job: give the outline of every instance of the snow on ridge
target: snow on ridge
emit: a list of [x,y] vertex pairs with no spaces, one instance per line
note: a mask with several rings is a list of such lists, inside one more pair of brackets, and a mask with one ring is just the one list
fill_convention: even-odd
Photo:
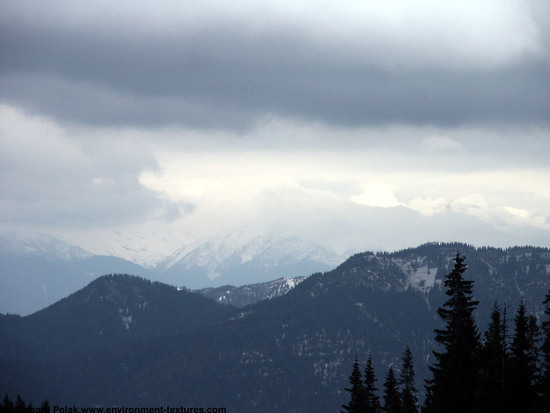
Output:
[[271,282],[269,284],[270,287],[276,287],[275,290],[266,298],[271,298],[285,294],[302,282],[307,277],[302,277],[288,278],[284,278],[278,279]]
[[8,232],[0,234],[0,239],[1,249],[6,252],[22,255],[29,255],[42,256],[46,258],[59,258],[66,261],[71,261],[77,259],[84,259],[92,257],[92,253],[81,248],[68,243],[52,236],[41,233],[28,231],[26,232]]
[[225,265],[242,265],[260,258],[264,266],[270,267],[280,265],[282,260],[287,264],[296,263],[308,260],[335,266],[342,262],[343,258],[333,253],[317,244],[296,238],[278,238],[266,235],[259,235],[245,229],[240,228],[209,238],[197,241],[189,245],[180,247],[158,264],[161,269],[168,269],[176,265],[189,269],[197,266],[205,268],[210,278],[215,278],[218,272],[218,267]]
[[[312,261],[331,266],[338,266],[345,258],[315,243],[292,237],[281,238],[271,235],[258,233],[255,228],[239,227],[210,237],[199,239],[190,233],[174,231],[169,237],[151,230],[147,236],[137,232],[121,232],[115,231],[103,237],[99,248],[100,254],[124,259],[150,269],[165,270],[177,265],[187,269],[203,267],[211,279],[215,277],[227,267],[246,264],[255,261],[267,269],[299,263],[303,261]],[[92,252],[49,235],[28,231],[12,232],[0,231],[0,250],[10,254],[29,255],[36,255],[68,261],[88,258],[97,255],[98,251]],[[168,256],[166,251],[172,251]]]
[[133,230],[127,230],[123,232],[114,231],[103,237],[101,246],[102,254],[121,258],[142,266],[146,268],[153,269],[166,259],[168,253],[175,251],[197,240],[193,234],[188,232],[175,230],[167,233],[157,231],[153,228],[149,228],[147,231]]
[[297,277],[295,278],[285,278],[284,280],[288,289],[292,289],[293,288],[300,283],[306,278],[304,277]]

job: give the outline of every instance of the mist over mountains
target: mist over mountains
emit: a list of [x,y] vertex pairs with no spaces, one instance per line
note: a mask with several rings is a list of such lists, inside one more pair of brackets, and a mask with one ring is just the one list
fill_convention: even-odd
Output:
[[288,277],[304,276],[315,272],[328,271],[342,262],[345,258],[317,244],[294,237],[279,237],[258,235],[239,228],[180,248],[154,266],[159,279],[174,285],[184,285],[190,288],[214,287],[230,284],[242,285],[270,281],[281,276]]
[[346,259],[318,245],[295,238],[278,238],[254,235],[240,230],[236,230],[182,246],[154,265],[146,267],[116,256],[97,255],[48,235],[33,233],[0,233],[0,291],[10,292],[0,303],[0,312],[26,315],[39,310],[76,291],[101,275],[112,273],[128,273],[173,285],[194,289],[220,286],[230,284],[238,286],[269,281],[282,277],[297,277],[331,269]]
[[[479,248],[457,243],[447,244],[433,243],[393,253],[364,252],[353,256],[331,271],[315,274],[295,282],[283,279],[245,287],[255,295],[250,304],[240,308],[223,302],[220,297],[236,291],[221,287],[209,299],[198,293],[127,275],[101,276],[82,289],[47,308],[26,317],[0,316],[0,332],[7,338],[0,347],[0,361],[5,369],[0,381],[0,389],[23,394],[29,400],[49,399],[58,403],[105,406],[137,403],[141,405],[172,404],[227,406],[228,410],[243,412],[274,411],[305,412],[336,412],[348,396],[343,392],[354,357],[372,354],[379,381],[390,364],[397,364],[406,345],[410,345],[415,361],[418,388],[422,390],[434,349],[433,329],[440,326],[436,311],[444,300],[443,277],[451,270],[457,250],[466,255],[469,268],[465,277],[475,280],[474,295],[480,302],[476,314],[480,330],[485,329],[493,302],[498,301],[514,313],[520,301],[524,301],[530,313],[541,316],[543,298],[550,285],[550,249],[534,247],[518,247],[507,249]],[[294,284],[276,295],[270,287],[279,287]]]
[[120,258],[107,256],[96,255],[77,247],[45,234],[30,233],[26,234],[16,233],[2,233],[0,237],[0,289],[2,297],[0,301],[0,312],[20,314],[29,314],[50,305],[83,287],[101,275],[115,272],[137,274],[147,278],[151,277],[152,272],[148,269]]

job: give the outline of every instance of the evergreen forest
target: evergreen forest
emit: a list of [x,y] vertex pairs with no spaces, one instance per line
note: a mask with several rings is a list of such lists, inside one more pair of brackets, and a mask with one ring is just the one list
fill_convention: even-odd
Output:
[[20,395],[17,395],[15,402],[11,400],[8,394],[6,394],[3,400],[0,404],[0,411],[3,413],[50,413],[50,406],[48,400],[44,400],[40,406],[34,407],[31,402],[27,404],[21,397]]
[[53,406],[219,406],[238,413],[279,412],[297,413],[374,412],[516,412],[537,413],[549,411],[550,250],[532,247],[516,247],[508,249],[478,248],[458,243],[434,243],[392,253],[367,252],[354,255],[330,272],[313,274],[279,296],[261,298],[262,285],[247,286],[258,300],[242,307],[220,303],[199,293],[125,274],[105,275],[54,304],[28,316],[0,315],[0,398],[0,410],[14,411],[16,405],[30,413],[39,411],[44,398]]
[[389,365],[383,384],[383,395],[380,399],[371,355],[363,372],[356,357],[346,390],[349,394],[349,403],[342,405],[341,413],[511,413],[550,413],[550,289],[544,300],[544,313],[540,323],[536,315],[527,314],[525,303],[520,304],[513,319],[513,331],[509,331],[507,307],[494,302],[489,325],[482,336],[476,327],[475,310],[479,302],[473,299],[473,281],[463,278],[467,268],[464,257],[457,253],[453,270],[445,277],[444,285],[446,289],[447,300],[437,313],[443,322],[443,328],[433,330],[438,347],[433,353],[435,361],[430,367],[431,377],[425,381],[426,398],[420,406],[414,376],[413,359],[408,345],[405,350],[400,371]]

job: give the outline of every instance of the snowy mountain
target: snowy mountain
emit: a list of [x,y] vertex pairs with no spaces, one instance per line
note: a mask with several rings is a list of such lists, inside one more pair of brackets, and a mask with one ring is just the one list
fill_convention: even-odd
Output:
[[0,254],[7,255],[14,255],[30,257],[42,257],[49,260],[56,260],[71,261],[81,259],[90,258],[93,254],[79,247],[67,243],[49,235],[35,232],[6,232],[0,234]]
[[13,313],[25,315],[39,310],[82,288],[101,275],[112,273],[130,273],[150,277],[152,272],[140,266],[116,257],[100,256],[46,234],[14,232],[0,233],[0,313]]
[[98,254],[118,257],[152,270],[162,261],[174,251],[199,240],[201,238],[190,232],[176,228],[172,230],[159,230],[154,228],[148,227],[127,228],[122,231],[114,231],[107,233],[103,233],[96,238],[100,240],[100,244],[90,245],[89,249]]
[[192,289],[227,285],[225,284],[238,285],[258,283],[272,280],[281,277],[305,276],[315,272],[330,270],[343,261],[344,257],[338,255],[315,243],[295,238],[280,238],[258,235],[243,229],[238,229],[180,248],[158,264],[155,269],[160,280],[175,285],[183,285]]
[[[161,250],[148,248],[144,239],[121,235],[105,241],[108,249],[119,252],[121,256],[133,258],[129,260],[116,256],[98,255],[48,235],[35,233],[0,233],[0,289],[5,296],[0,302],[0,312],[27,314],[39,310],[76,291],[101,275],[116,273],[129,273],[173,285],[196,289],[232,284],[238,286],[263,282],[282,277],[306,276],[315,272],[330,270],[343,261],[343,257],[336,255],[316,244],[293,238],[278,238],[258,235],[241,228],[189,244],[190,234],[181,234],[180,244],[185,243],[155,266],[146,267],[139,264],[145,262],[152,262],[153,252],[159,255]],[[173,245],[175,240],[164,240],[164,245]]]
[[[372,354],[377,378],[383,377],[390,365],[399,365],[405,346],[409,346],[414,357],[417,388],[422,392],[424,380],[430,376],[428,367],[433,364],[434,328],[442,327],[436,311],[446,299],[443,279],[451,271],[456,253],[466,254],[466,279],[474,280],[474,297],[480,301],[475,316],[481,333],[486,329],[494,301],[507,306],[510,332],[518,305],[523,300],[529,314],[536,314],[543,321],[543,299],[550,286],[550,249],[537,247],[479,248],[457,243],[449,244],[430,243],[402,251],[356,254],[331,271],[311,275],[277,298],[259,301],[242,309],[229,305],[220,305],[193,292],[147,281],[141,278],[121,275],[100,278],[75,294],[41,311],[26,317],[0,316],[0,336],[10,338],[0,342],[0,361],[4,374],[0,374],[0,387],[12,395],[20,393],[30,400],[42,400],[45,394],[56,405],[177,404],[183,399],[190,405],[227,406],[228,410],[249,413],[263,411],[335,413],[349,398],[345,391],[354,358],[364,359]],[[272,287],[290,287],[289,279],[272,282]]]
[[[459,251],[467,256],[469,269],[476,282],[478,298],[491,297],[512,307],[517,306],[522,298],[528,302],[540,303],[546,290],[550,285],[550,250],[545,248],[527,247],[513,247],[505,250],[487,247],[477,248],[466,244],[432,242],[417,247],[394,252],[366,252],[353,255],[332,271],[346,275],[348,281],[353,279],[354,287],[365,286],[382,291],[393,291],[401,293],[409,291],[420,293],[431,308],[442,287],[442,275],[447,273],[454,263],[455,254]],[[268,282],[245,285],[238,287],[228,285],[195,290],[217,302],[230,304],[240,307],[259,301],[285,295],[308,277],[295,278],[281,278]],[[480,306],[479,313],[487,317],[493,302],[489,301]]]
[[197,290],[195,291],[219,303],[233,305],[237,307],[242,307],[266,299],[270,299],[284,295],[307,278],[302,276],[293,278],[280,278],[275,280],[262,283],[251,284],[238,287],[229,285],[218,287],[213,287]]

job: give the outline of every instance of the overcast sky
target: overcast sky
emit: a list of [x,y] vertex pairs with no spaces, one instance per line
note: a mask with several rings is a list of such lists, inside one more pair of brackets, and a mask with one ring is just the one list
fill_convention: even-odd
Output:
[[341,251],[395,250],[430,241],[459,241],[477,245],[507,246],[525,244],[550,247],[550,8],[548,0],[348,1],[81,1],[3,0],[0,7],[0,229],[32,229],[58,236],[98,253],[131,242],[164,254],[177,244],[245,224],[260,233],[305,237]]

